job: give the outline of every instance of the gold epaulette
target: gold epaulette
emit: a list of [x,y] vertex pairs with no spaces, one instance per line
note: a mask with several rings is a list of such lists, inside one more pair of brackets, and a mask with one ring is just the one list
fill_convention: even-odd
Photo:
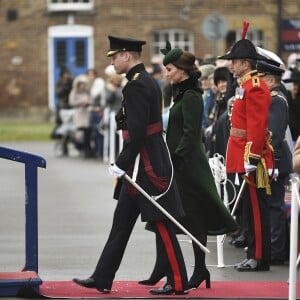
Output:
[[257,75],[257,71],[255,70],[252,71],[246,74],[245,75],[238,79],[238,83],[241,85],[245,82],[252,78],[253,77],[255,78]]
[[141,73],[135,73],[132,80],[137,80],[140,74]]
[[278,95],[279,94],[278,91],[271,91],[271,96],[273,97]]
[[258,77],[257,76],[253,76],[255,77],[252,77],[252,85],[253,87],[258,86],[260,86],[260,81]]

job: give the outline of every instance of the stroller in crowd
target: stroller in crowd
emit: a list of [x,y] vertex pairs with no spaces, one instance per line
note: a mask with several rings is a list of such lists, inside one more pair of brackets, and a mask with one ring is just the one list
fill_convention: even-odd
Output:
[[[55,156],[59,157],[68,156],[70,151],[70,146],[72,146],[79,152],[81,156],[85,157],[86,156],[84,144],[84,132],[80,129],[75,126],[74,119],[75,109],[61,109],[59,113],[61,121],[61,124],[55,128],[51,136],[55,140],[54,151]],[[92,152],[88,157],[97,157],[101,158],[103,154],[103,137],[104,133],[103,126],[102,113],[93,111],[91,113],[91,130],[90,141]]]
[[76,127],[73,121],[74,111],[74,109],[61,109],[59,112],[60,118],[62,123],[58,126],[55,129],[52,135],[52,139],[53,138],[56,140],[54,148],[55,156],[61,157],[62,156],[68,156],[69,154],[69,143],[72,142],[75,146],[76,149],[80,149],[80,145],[79,141],[76,140]]

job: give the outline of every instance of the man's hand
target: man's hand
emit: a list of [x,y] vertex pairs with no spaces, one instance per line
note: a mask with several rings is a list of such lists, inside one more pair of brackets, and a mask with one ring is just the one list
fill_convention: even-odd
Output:
[[245,173],[249,173],[255,171],[257,168],[257,166],[247,163],[244,163],[244,165]]
[[108,169],[110,174],[115,177],[119,178],[123,176],[125,173],[125,171],[121,169],[115,164],[111,164]]

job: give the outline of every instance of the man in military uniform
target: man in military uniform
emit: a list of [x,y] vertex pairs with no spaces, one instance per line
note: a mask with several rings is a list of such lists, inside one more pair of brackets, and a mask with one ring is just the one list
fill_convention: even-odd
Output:
[[285,186],[288,182],[289,174],[293,172],[292,167],[292,154],[285,139],[285,135],[289,120],[288,103],[283,90],[285,88],[281,82],[281,77],[284,72],[284,69],[280,67],[280,62],[269,59],[267,62],[263,61],[258,61],[257,68],[259,75],[265,82],[270,90],[272,98],[269,114],[269,120],[268,127],[271,134],[271,143],[274,149],[275,167],[271,184],[271,194],[269,197],[270,217],[271,225],[271,265],[279,265],[283,264],[287,256],[287,249],[286,244],[287,240],[285,202]]
[[131,233],[140,213],[142,221],[150,223],[158,238],[164,245],[164,249],[160,255],[165,256],[168,262],[166,272],[172,278],[170,294],[184,294],[188,288],[187,274],[183,257],[172,223],[147,199],[142,195],[122,177],[126,172],[135,181],[149,194],[156,197],[158,203],[174,217],[182,217],[184,213],[173,176],[172,167],[167,148],[163,139],[162,132],[163,127],[161,114],[162,106],[162,96],[160,87],[155,80],[146,71],[141,59],[142,46],[146,42],[132,39],[127,39],[109,36],[110,46],[107,56],[111,58],[111,63],[119,75],[125,73],[128,81],[122,92],[123,96],[122,106],[116,117],[117,127],[122,130],[124,142],[122,151],[117,158],[115,164],[110,166],[110,173],[119,179],[115,192],[115,197],[118,201],[114,214],[113,222],[110,234],[93,274],[87,279],[73,279],[77,284],[90,288],[95,288],[102,292],[110,292],[115,275],[119,267]]
[[268,170],[273,168],[273,158],[271,149],[268,143],[268,118],[271,99],[269,90],[265,83],[261,78],[257,76],[256,63],[257,59],[264,59],[264,57],[258,54],[255,47],[251,41],[247,39],[242,39],[234,44],[230,52],[218,58],[231,60],[233,72],[237,79],[239,85],[236,90],[235,98],[232,104],[230,121],[231,125],[230,134],[227,147],[226,166],[227,173],[232,173],[240,176],[245,173],[244,179],[247,183],[241,201],[243,212],[243,217],[246,218],[247,230],[247,258],[242,262],[236,265],[237,271],[265,271],[269,270],[270,257],[270,223],[267,193],[270,193]]

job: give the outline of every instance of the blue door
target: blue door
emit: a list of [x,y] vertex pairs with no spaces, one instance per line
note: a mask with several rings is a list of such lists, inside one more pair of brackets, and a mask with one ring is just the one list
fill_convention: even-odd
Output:
[[[88,37],[72,38],[74,37],[68,38],[63,38],[53,38],[54,48],[53,46],[54,54],[54,87],[55,89],[55,84],[59,77],[61,67],[67,67],[71,73],[72,77],[74,78],[78,75],[82,74],[87,72],[88,66]],[[55,96],[55,104],[56,106],[57,100]]]

